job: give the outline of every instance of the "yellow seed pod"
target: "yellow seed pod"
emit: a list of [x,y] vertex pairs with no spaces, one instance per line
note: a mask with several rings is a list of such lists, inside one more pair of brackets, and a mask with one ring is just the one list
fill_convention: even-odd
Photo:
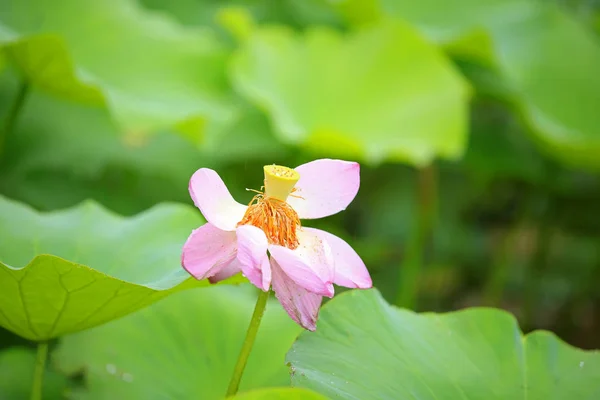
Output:
[[276,165],[268,165],[264,167],[264,172],[265,178],[264,182],[265,190],[265,196],[275,198],[282,201],[286,201],[289,195],[300,177],[299,173],[293,169],[287,167]]

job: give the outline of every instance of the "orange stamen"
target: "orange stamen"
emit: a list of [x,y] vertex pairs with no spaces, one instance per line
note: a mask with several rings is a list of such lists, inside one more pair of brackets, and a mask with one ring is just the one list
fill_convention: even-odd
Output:
[[266,196],[260,192],[252,199],[244,216],[238,225],[253,225],[263,230],[267,237],[269,243],[286,247],[292,249],[296,249],[299,244],[297,236],[297,230],[300,226],[300,220],[296,212],[287,202],[271,197]]
[[297,188],[294,187],[291,191],[289,196],[292,197],[304,200],[304,197],[297,195],[292,194],[297,191]]

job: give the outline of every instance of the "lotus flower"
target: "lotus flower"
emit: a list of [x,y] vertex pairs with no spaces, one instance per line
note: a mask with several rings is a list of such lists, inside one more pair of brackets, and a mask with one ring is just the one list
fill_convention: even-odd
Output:
[[321,158],[293,169],[275,165],[264,166],[264,192],[258,192],[248,206],[236,202],[217,173],[204,167],[193,174],[189,186],[191,197],[208,222],[191,233],[183,248],[182,266],[197,279],[209,279],[213,284],[241,272],[250,282],[263,291],[272,289],[290,317],[305,329],[314,331],[323,295],[331,298],[334,294],[334,284],[352,288],[371,288],[372,282],[364,263],[355,251],[343,239],[322,230],[302,226],[300,220],[321,218],[343,211],[355,197],[360,186],[359,163]]

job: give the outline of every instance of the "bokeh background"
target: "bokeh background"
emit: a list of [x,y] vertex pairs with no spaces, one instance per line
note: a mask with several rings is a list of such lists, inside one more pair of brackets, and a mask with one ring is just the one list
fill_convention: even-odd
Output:
[[[187,190],[188,179],[198,167],[216,168],[237,200],[245,204],[253,197],[245,188],[260,189],[263,165],[274,163],[293,167],[316,158],[342,158],[361,162],[361,190],[345,213],[306,224],[326,229],[346,239],[357,249],[372,273],[375,285],[390,303],[420,311],[446,311],[481,305],[503,308],[515,314],[524,330],[550,329],[570,344],[585,348],[600,348],[600,2],[593,0],[379,0],[260,0],[238,1],[182,0],[123,0],[81,1],[7,0],[0,5],[0,194],[43,211],[70,207],[91,198],[119,214],[133,215],[162,202],[191,203]],[[0,335],[1,348],[25,343],[5,330]]]

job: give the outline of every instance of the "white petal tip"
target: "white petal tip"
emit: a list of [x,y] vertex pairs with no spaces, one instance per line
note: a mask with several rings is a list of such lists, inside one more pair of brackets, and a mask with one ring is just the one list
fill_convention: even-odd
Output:
[[333,297],[335,292],[334,288],[333,283],[329,282],[327,283],[326,284],[326,293],[325,291],[324,295],[330,298],[332,298]]
[[373,287],[373,284],[371,279],[370,279],[362,281],[354,282],[356,286],[357,289],[369,289]]

